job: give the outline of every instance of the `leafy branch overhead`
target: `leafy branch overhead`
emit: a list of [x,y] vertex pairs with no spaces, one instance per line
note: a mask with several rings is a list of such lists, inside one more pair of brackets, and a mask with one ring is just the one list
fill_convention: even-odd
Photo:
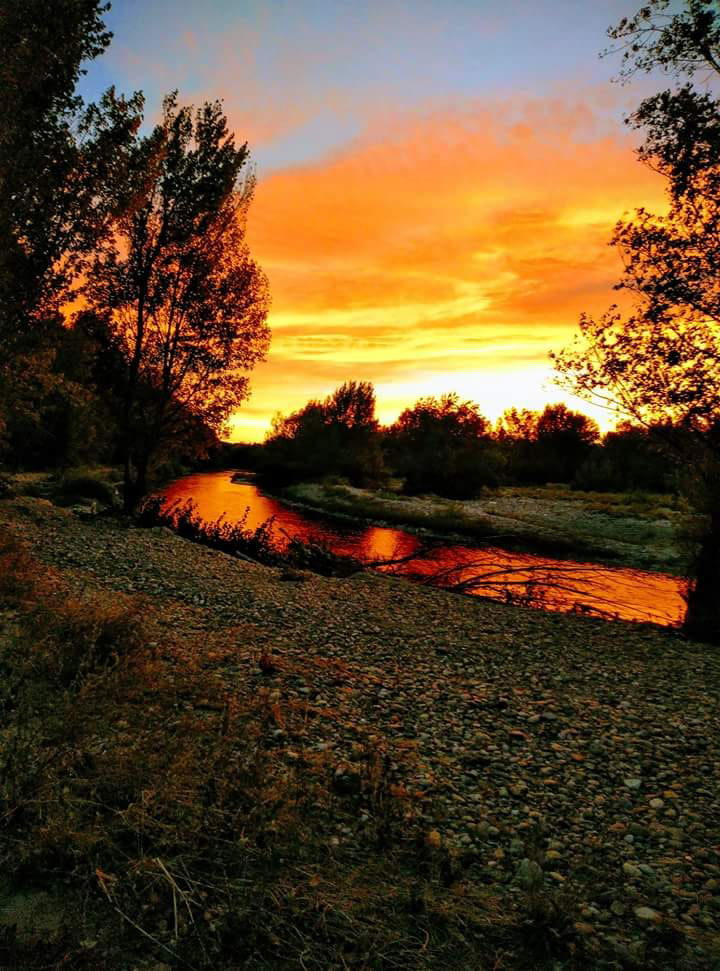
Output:
[[616,288],[629,299],[597,318],[585,314],[580,317],[580,340],[554,357],[561,385],[587,400],[595,400],[644,425],[663,421],[671,426],[667,440],[671,448],[683,443],[683,459],[694,470],[696,509],[705,519],[704,533],[697,550],[688,602],[687,629],[714,641],[720,639],[716,592],[719,584],[720,494],[717,487],[720,458],[720,145],[720,102],[715,94],[720,68],[720,10],[713,0],[687,0],[680,13],[666,0],[653,0],[633,18],[624,18],[609,34],[623,54],[621,77],[657,69],[675,77],[675,86],[644,99],[628,121],[645,136],[637,157],[667,179],[668,209],[660,215],[639,208],[632,218],[618,222],[611,242],[620,252],[624,269]]

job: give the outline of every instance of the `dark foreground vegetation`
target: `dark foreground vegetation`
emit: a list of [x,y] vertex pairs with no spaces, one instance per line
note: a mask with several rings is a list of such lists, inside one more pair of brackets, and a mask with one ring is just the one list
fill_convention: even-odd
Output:
[[[0,535],[0,664],[2,668],[2,720],[3,888],[0,894],[0,962],[11,967],[120,968],[157,966],[150,956],[178,967],[287,967],[299,960],[307,967],[324,968],[363,964],[387,967],[465,965],[493,916],[494,903],[479,891],[455,902],[445,886],[455,864],[445,848],[408,824],[403,802],[393,793],[387,752],[371,742],[360,748],[351,776],[329,775],[323,758],[278,759],[277,741],[300,730],[308,712],[283,705],[262,682],[253,700],[234,696],[208,666],[218,654],[199,652],[199,645],[160,631],[157,607],[146,599],[92,594],[69,596],[65,583],[27,556],[5,532]],[[367,822],[361,852],[349,854],[326,843],[330,823],[352,825],[359,812]],[[549,935],[557,919],[541,900],[527,900],[528,944],[534,932]],[[511,930],[512,920],[502,917],[496,933],[499,941]],[[273,663],[260,654],[259,668],[269,679]]]
[[283,566],[288,579],[294,578],[293,569],[307,569],[324,576],[347,576],[363,568],[364,564],[355,558],[335,553],[318,541],[302,540],[296,537],[287,537],[287,541],[281,548],[273,536],[273,520],[269,519],[254,529],[247,527],[248,509],[240,519],[229,522],[223,517],[213,522],[203,521],[193,500],[168,504],[162,495],[146,500],[140,508],[136,520],[138,526],[146,528],[161,527],[170,528],[184,538],[222,552],[266,565]]

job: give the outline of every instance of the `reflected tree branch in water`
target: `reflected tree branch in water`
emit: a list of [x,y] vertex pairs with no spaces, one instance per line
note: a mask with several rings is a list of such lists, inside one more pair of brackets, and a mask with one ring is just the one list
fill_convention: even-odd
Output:
[[[438,586],[460,593],[482,595],[520,605],[555,609],[564,606],[569,612],[616,619],[629,610],[637,614],[637,603],[605,595],[598,590],[599,582],[605,575],[605,569],[591,564],[584,566],[576,564],[568,565],[524,564],[520,566],[502,566],[488,570],[486,563],[469,561],[435,569],[413,577],[419,582],[427,585]],[[677,620],[665,612],[665,621],[670,624]]]

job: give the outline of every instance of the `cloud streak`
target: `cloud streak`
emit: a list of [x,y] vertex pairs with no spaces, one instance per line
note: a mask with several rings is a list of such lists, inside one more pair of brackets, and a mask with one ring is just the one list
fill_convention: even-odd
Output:
[[[658,179],[636,162],[628,137],[608,134],[602,97],[575,105],[555,98],[490,106],[474,104],[389,126],[380,122],[347,148],[323,160],[274,173],[260,183],[250,222],[251,245],[271,280],[273,345],[269,362],[255,373],[253,402],[237,417],[235,437],[257,437],[274,411],[293,409],[352,377],[376,381],[397,410],[433,388],[462,388],[490,414],[537,397],[549,374],[547,353],[570,340],[580,311],[596,312],[613,300],[611,288],[620,270],[617,254],[607,246],[613,223],[636,205],[662,206],[662,187]],[[560,395],[545,388],[545,399]]]

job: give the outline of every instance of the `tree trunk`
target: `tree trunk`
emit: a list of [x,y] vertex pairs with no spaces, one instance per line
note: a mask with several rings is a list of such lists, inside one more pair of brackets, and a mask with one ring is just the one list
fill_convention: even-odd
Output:
[[720,644],[720,494],[712,498],[711,508],[706,529],[702,536],[696,557],[688,595],[687,608],[683,629],[692,638],[714,644]]
[[133,463],[129,455],[125,458],[124,473],[124,489],[123,504],[125,513],[130,515],[134,512],[141,501],[146,496],[148,489],[148,478],[149,456],[136,456]]
[[134,508],[144,499],[147,493],[147,477],[149,461],[148,457],[144,455],[137,460],[136,467],[136,478],[135,485]]
[[134,505],[133,499],[134,489],[129,451],[126,448],[124,462],[123,495],[123,508],[125,513],[129,514],[133,511]]

